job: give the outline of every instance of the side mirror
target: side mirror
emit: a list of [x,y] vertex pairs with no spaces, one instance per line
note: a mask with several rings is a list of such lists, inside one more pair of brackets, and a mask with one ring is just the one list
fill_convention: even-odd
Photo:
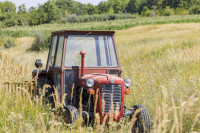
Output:
[[42,59],[37,59],[35,63],[35,65],[37,68],[41,68],[43,65],[42,61],[40,60]]

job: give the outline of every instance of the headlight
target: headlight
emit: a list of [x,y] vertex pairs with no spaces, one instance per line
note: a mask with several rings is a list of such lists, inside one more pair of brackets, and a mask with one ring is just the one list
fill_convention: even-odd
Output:
[[126,87],[130,87],[132,84],[132,80],[130,79],[126,79],[124,80],[125,84]]
[[87,87],[93,87],[94,85],[94,80],[90,78],[86,80],[86,83]]

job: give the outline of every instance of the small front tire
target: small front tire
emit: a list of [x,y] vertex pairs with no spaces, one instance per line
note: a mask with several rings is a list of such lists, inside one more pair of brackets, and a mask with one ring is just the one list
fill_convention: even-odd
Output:
[[65,111],[64,113],[65,121],[67,124],[71,124],[75,122],[77,119],[79,115],[77,108],[73,106],[69,105],[68,105],[64,107]]
[[[134,105],[133,108],[134,108],[134,112],[139,109],[141,110],[136,114],[136,119],[137,119],[134,123],[132,129],[131,128],[132,133],[150,133],[150,119],[148,111],[145,106],[141,105]],[[130,121],[132,118],[133,114],[134,115],[133,113],[130,117]]]

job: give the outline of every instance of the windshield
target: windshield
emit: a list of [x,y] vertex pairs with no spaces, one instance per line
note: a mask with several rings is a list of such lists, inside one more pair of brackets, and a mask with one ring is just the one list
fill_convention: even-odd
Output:
[[86,52],[85,59],[85,67],[117,67],[118,65],[115,49],[113,40],[111,35],[68,35],[67,40],[66,47],[65,60],[65,64],[64,62],[65,67],[80,66],[81,66],[81,60],[80,51],[84,50]]

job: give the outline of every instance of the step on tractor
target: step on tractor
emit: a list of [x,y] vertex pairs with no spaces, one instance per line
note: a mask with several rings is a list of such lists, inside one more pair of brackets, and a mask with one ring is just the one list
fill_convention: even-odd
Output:
[[[37,76],[37,85],[34,90],[37,95],[40,95],[41,90],[45,84],[49,84],[51,87],[46,88],[45,97],[49,102],[53,104],[52,94],[56,94],[58,95],[56,100],[63,104],[66,116],[65,121],[68,123],[72,123],[76,121],[77,117],[82,115],[83,119],[85,115],[89,116],[90,121],[95,119],[96,114],[99,114],[100,122],[102,123],[106,116],[105,122],[108,122],[112,117],[113,121],[119,122],[125,117],[129,117],[130,121],[133,116],[137,117],[132,127],[132,132],[150,132],[150,119],[149,114],[145,106],[137,104],[130,108],[124,105],[125,101],[125,95],[129,95],[131,91],[129,87],[133,84],[130,78],[122,79],[122,72],[116,46],[114,31],[82,31],[66,30],[64,31],[60,31],[52,32],[52,37],[46,67],[44,70],[40,69],[43,65],[40,59],[36,60],[35,65],[38,69],[32,71],[33,77]],[[78,111],[80,107],[82,111]]]

